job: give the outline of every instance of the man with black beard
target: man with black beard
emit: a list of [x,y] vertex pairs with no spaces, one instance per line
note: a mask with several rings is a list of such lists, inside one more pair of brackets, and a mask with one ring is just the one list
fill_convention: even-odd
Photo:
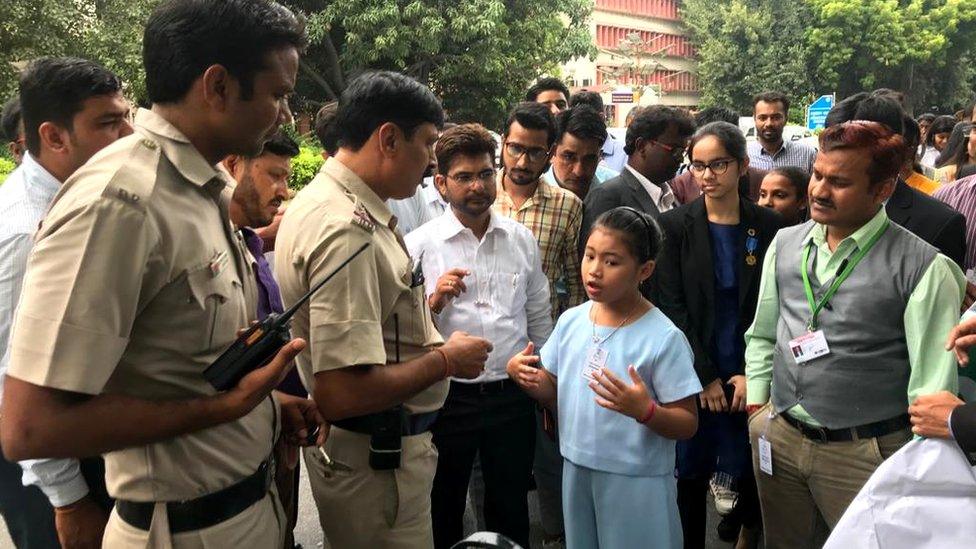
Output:
[[754,118],[757,140],[749,143],[748,150],[751,167],[769,171],[781,167],[798,167],[810,173],[816,156],[816,150],[806,144],[783,140],[783,133],[788,120],[790,101],[784,94],[777,92],[764,92],[753,97],[754,111]]
[[[503,133],[503,172],[497,179],[497,198],[493,206],[494,210],[523,224],[533,233],[539,245],[542,267],[548,279],[553,321],[566,309],[582,303],[585,296],[580,273],[581,262],[578,247],[583,211],[582,201],[570,191],[543,182],[540,176],[548,170],[557,132],[555,119],[547,107],[539,103],[523,102],[515,107],[509,117]],[[554,420],[544,409],[537,416],[541,426],[537,435],[534,473],[537,482],[542,526],[548,539],[557,541],[564,530],[561,510],[561,459],[556,442]]]
[[[254,157],[231,155],[223,160],[223,164],[236,182],[231,195],[229,214],[234,225],[240,232],[247,247],[257,289],[257,318],[262,321],[271,314],[281,314],[284,309],[279,288],[270,265],[271,258],[264,255],[274,249],[275,237],[283,215],[282,203],[289,197],[288,182],[291,172],[291,159],[300,153],[298,144],[280,130],[265,144],[262,152]],[[299,470],[297,448],[291,449],[280,443],[276,448],[276,465],[275,480],[287,521],[284,548],[294,548],[293,531],[297,521]],[[296,369],[291,369],[277,388],[276,397],[281,401],[305,399],[307,395]]]
[[687,113],[674,107],[656,105],[641,110],[627,128],[625,151],[628,155],[628,163],[618,177],[609,180],[591,189],[585,200],[585,212],[580,239],[580,249],[585,248],[585,242],[596,219],[603,213],[619,206],[630,206],[655,218],[678,205],[674,193],[668,184],[685,158],[687,142],[695,128],[695,123]]
[[481,125],[467,124],[448,129],[435,146],[438,168],[434,181],[451,208],[405,237],[410,255],[422,266],[426,294],[437,328],[443,332],[463,331],[492,342],[495,347],[481,376],[468,380],[452,378],[449,395],[432,430],[439,457],[432,493],[432,513],[435,547],[447,549],[462,539],[465,501],[474,458],[478,454],[485,481],[484,513],[487,529],[508,536],[528,548],[529,526],[527,500],[535,440],[534,404],[506,375],[507,358],[532,345],[542,345],[552,330],[548,286],[534,235],[518,222],[491,210],[495,197],[494,138]]

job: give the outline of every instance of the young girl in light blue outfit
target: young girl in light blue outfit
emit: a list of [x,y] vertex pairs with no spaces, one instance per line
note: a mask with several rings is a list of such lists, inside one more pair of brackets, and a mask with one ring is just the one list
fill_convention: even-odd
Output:
[[632,208],[620,207],[600,215],[589,237],[582,262],[582,277],[591,300],[560,315],[551,337],[536,356],[532,343],[508,362],[508,373],[526,392],[558,414],[561,435],[560,450],[563,457],[563,508],[568,549],[682,548],[682,537],[674,479],[675,440],[691,438],[697,428],[697,410],[694,397],[703,390],[693,368],[693,353],[684,335],[667,317],[640,295],[639,286],[651,275],[661,243],[661,231],[650,217]]

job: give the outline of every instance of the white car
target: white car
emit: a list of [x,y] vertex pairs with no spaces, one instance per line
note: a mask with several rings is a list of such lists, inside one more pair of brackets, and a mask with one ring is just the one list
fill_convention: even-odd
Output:
[[[783,136],[784,141],[799,142],[803,143],[812,147],[818,150],[818,138],[810,130],[803,126],[795,125],[788,125],[784,127]],[[755,126],[750,126],[745,131],[747,141],[754,141],[757,139]]]

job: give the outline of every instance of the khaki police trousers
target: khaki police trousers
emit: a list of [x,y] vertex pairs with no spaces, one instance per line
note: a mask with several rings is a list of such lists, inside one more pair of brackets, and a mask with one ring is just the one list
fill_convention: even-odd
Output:
[[[765,545],[767,549],[797,549],[821,547],[828,533],[837,523],[847,508],[879,465],[911,439],[911,432],[908,428],[879,437],[843,442],[816,442],[807,438],[780,416],[769,419],[770,404],[750,416],[749,427],[755,473],[763,518]],[[758,438],[764,435],[772,447],[772,476],[761,471],[759,465]]]
[[324,448],[333,462],[329,467],[319,449],[314,447],[303,450],[314,499],[318,508],[321,525],[326,538],[333,549],[428,549],[433,547],[431,516],[431,493],[438,455],[429,432],[402,438],[401,467],[395,470],[375,471],[369,467],[369,436],[349,431],[333,426]]
[[264,548],[274,549],[282,546],[284,529],[287,521],[273,485],[271,490],[264,498],[230,519],[205,529],[175,534],[170,534],[165,519],[160,522],[160,517],[165,515],[162,504],[158,504],[149,531],[140,530],[121,519],[113,508],[106,527],[102,546],[107,549],[191,549]]

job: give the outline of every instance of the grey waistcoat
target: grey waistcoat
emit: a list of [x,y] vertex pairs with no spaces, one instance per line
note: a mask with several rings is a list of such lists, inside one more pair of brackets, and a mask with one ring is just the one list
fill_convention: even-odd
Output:
[[[773,361],[772,402],[777,412],[782,412],[798,404],[825,427],[837,429],[881,421],[906,413],[908,380],[911,370],[904,330],[903,316],[909,297],[937,254],[936,249],[892,221],[884,234],[843,283],[828,305],[821,310],[817,323],[826,336],[830,353],[798,366],[789,347],[789,341],[807,332],[811,311],[805,295],[800,268],[804,240],[814,227],[813,220],[798,226],[782,229],[777,236],[775,273],[779,296],[780,310]],[[808,271],[815,298],[822,296],[832,280],[820,281],[814,273],[817,249],[811,249]]]

